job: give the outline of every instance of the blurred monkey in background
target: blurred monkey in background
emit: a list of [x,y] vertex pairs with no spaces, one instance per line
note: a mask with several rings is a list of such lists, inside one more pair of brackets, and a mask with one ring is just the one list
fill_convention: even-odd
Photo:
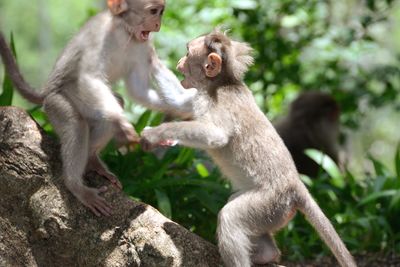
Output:
[[311,177],[316,177],[320,170],[320,166],[313,160],[304,153],[304,150],[311,148],[319,150],[325,153],[337,163],[339,163],[339,123],[340,109],[338,104],[332,96],[326,93],[314,91],[309,91],[300,94],[291,104],[289,110],[289,114],[277,122],[274,126],[289,150],[293,158],[299,173],[305,174]]

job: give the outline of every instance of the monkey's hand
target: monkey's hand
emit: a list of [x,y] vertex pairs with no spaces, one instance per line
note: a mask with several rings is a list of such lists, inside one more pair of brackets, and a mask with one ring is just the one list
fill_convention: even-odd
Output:
[[118,146],[129,145],[135,144],[140,142],[140,140],[139,136],[132,125],[127,121],[120,121],[120,122],[116,124],[116,133],[114,137],[116,142]]
[[150,151],[155,148],[161,146],[175,146],[178,142],[178,140],[175,140],[163,138],[163,133],[165,133],[163,125],[154,128],[148,127],[147,127],[142,131],[140,143],[142,147],[142,149],[146,151]]

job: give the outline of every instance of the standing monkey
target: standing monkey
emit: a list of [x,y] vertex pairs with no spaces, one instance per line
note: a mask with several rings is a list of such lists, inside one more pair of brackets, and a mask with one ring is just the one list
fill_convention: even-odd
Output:
[[250,54],[251,48],[243,43],[232,41],[222,33],[215,31],[209,34],[195,39],[188,44],[188,54],[179,61],[177,68],[184,75],[183,86],[187,88],[196,87],[198,92],[193,101],[194,113],[191,121],[165,123],[157,127],[143,131],[141,142],[145,149],[150,149],[164,140],[176,140],[181,144],[189,147],[205,149],[232,183],[235,192],[220,212],[217,232],[220,253],[226,266],[233,267],[249,267],[253,264],[263,264],[279,260],[280,252],[275,243],[273,234],[286,225],[292,218],[297,210],[301,211],[315,228],[337,258],[341,266],[354,267],[356,264],[335,230],[301,181],[289,152],[272,125],[258,107],[250,91],[242,81],[242,77],[253,60]]
[[311,177],[316,177],[320,169],[319,165],[305,154],[304,149],[311,148],[317,149],[325,153],[337,163],[339,162],[338,151],[339,121],[340,110],[338,104],[333,97],[326,93],[314,91],[304,92],[291,103],[288,116],[279,121],[275,126],[277,131],[288,148],[293,158],[299,172],[307,175]]
[[[150,33],[159,31],[165,4],[164,0],[107,0],[108,10],[90,19],[72,39],[59,57],[42,92],[38,93],[24,80],[3,35],[0,32],[0,53],[7,71],[15,86],[24,97],[34,103],[44,105],[44,109],[60,139],[64,181],[68,189],[86,206],[98,216],[111,214],[111,206],[98,194],[107,191],[106,186],[97,189],[84,186],[82,177],[87,167],[104,176],[118,187],[122,187],[115,175],[110,172],[99,158],[98,153],[113,136],[120,145],[138,141],[138,135],[123,114],[123,109],[112,93],[110,85],[121,79],[125,81],[130,96],[140,103],[150,108],[166,112],[176,111],[177,115],[186,116],[192,112],[190,101],[196,89],[187,91],[183,89],[178,80],[158,59],[150,42],[148,42]],[[149,88],[151,75],[159,86],[158,92]]]

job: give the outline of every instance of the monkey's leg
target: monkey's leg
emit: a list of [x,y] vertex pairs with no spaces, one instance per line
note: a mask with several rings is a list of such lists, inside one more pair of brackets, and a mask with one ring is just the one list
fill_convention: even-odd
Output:
[[138,136],[133,126],[125,117],[123,113],[123,108],[116,98],[107,84],[100,78],[90,75],[83,75],[79,80],[78,86],[75,88],[69,88],[63,92],[82,117],[93,125],[91,122],[111,123],[113,127],[115,136],[114,136],[119,145],[129,144],[135,142],[139,142]]
[[261,265],[271,262],[279,262],[280,255],[280,251],[277,247],[275,241],[271,233],[266,233],[266,234],[252,238],[252,248],[253,246],[252,258],[251,258],[253,263]]
[[113,135],[113,128],[111,123],[103,121],[91,122],[90,132],[89,157],[89,162],[87,168],[88,170],[92,170],[109,180],[113,185],[122,190],[122,185],[118,178],[110,171],[108,169],[104,162],[99,158],[99,153],[109,141]]
[[[251,260],[257,260],[257,263],[264,263],[277,260],[279,257],[279,251],[274,244],[273,240],[268,238],[265,234],[274,232],[283,227],[293,212],[294,205],[291,201],[289,194],[276,194],[277,188],[262,189],[253,189],[237,195],[226,204],[219,213],[218,229],[217,229],[219,249],[222,258],[226,265],[230,267],[250,267],[252,263]],[[254,237],[262,237],[258,239]]]
[[46,112],[57,134],[59,135],[61,144],[61,154],[63,165],[63,178],[65,184],[72,194],[94,213],[98,216],[102,214],[108,216],[111,214],[111,209],[104,198],[98,195],[108,189],[104,186],[98,189],[88,187],[84,185],[82,177],[88,161],[89,141],[89,128],[87,123],[74,108],[68,100],[60,94],[51,94],[45,99],[44,106]]

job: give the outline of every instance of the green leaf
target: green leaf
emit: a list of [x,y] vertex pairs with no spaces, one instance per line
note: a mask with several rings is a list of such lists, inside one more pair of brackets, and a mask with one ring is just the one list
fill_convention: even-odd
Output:
[[[0,96],[0,106],[8,106],[12,104],[13,95],[14,89],[11,79],[10,80],[9,76],[5,70],[3,85],[3,90],[1,95]],[[13,35],[11,32],[10,39],[11,41],[10,45],[13,53],[16,59],[16,57],[15,45]]]
[[181,149],[179,154],[175,161],[176,164],[182,165],[190,161],[194,156],[194,151],[193,149],[184,147],[184,148]]
[[212,195],[207,192],[203,190],[196,190],[195,193],[196,198],[200,201],[200,203],[208,209],[208,210],[214,214],[218,214],[222,204],[224,203],[217,203],[219,202],[215,200]]
[[231,2],[231,6],[234,8],[238,9],[247,10],[255,9],[258,6],[257,1],[253,0],[232,0]]
[[135,126],[136,131],[139,133],[141,133],[144,128],[148,125],[151,117],[152,111],[150,110],[146,110],[140,117],[138,121]]
[[388,169],[384,164],[375,159],[372,155],[368,155],[368,157],[372,162],[374,166],[375,172],[377,176],[389,176],[390,171]]
[[386,182],[389,177],[387,176],[378,176],[374,179],[373,184],[373,188],[374,192],[380,192],[383,188]]
[[397,147],[396,153],[395,156],[395,165],[397,178],[400,179],[400,142]]
[[396,195],[398,192],[397,190],[386,190],[384,191],[376,192],[368,196],[361,200],[358,206],[364,205],[375,200],[379,198],[385,197],[392,196]]
[[204,178],[209,176],[209,173],[207,169],[203,164],[199,163],[197,165],[196,163],[196,168],[198,173],[199,173],[200,176]]
[[150,126],[153,127],[158,126],[162,122],[164,118],[164,114],[160,113],[157,113],[151,121]]
[[389,205],[389,209],[392,209],[397,206],[400,202],[400,190],[398,190],[396,194],[393,196]]
[[305,184],[309,187],[312,187],[314,183],[313,184],[313,180],[308,176],[303,174],[300,174],[300,178],[303,182]]
[[318,164],[327,172],[332,179],[330,181],[333,186],[343,189],[345,186],[344,178],[336,163],[327,155],[317,150],[313,149],[305,149],[305,154],[315,161]]
[[162,214],[168,218],[172,218],[172,212],[170,200],[166,192],[159,190],[155,189],[156,199],[157,197],[158,208]]

